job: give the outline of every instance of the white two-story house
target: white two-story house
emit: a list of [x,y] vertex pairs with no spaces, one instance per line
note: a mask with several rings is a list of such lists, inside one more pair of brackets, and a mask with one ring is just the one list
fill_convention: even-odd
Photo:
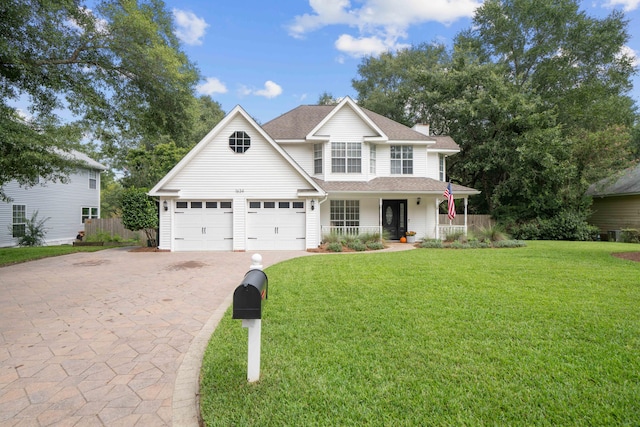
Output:
[[[412,129],[359,106],[348,97],[335,106],[308,105],[297,107],[260,127],[240,106],[236,107],[165,176],[149,193],[160,200],[160,248],[175,251],[204,250],[252,251],[257,250],[303,250],[319,247],[324,235],[332,232],[361,233],[383,232],[389,240],[398,240],[408,231],[415,231],[418,239],[440,237],[446,224],[438,224],[439,205],[445,201],[443,194],[447,186],[445,173],[446,157],[461,150],[449,136],[429,136],[428,126],[417,126]],[[479,191],[452,184],[453,194],[466,215],[467,198]]]
[[82,153],[74,150],[67,153],[83,165],[68,176],[67,182],[48,182],[43,180],[38,184],[32,187],[23,187],[16,181],[10,181],[4,185],[4,191],[11,198],[10,202],[0,201],[0,247],[17,246],[20,236],[24,235],[27,221],[37,212],[37,220],[48,219],[43,226],[46,230],[45,245],[69,244],[74,241],[79,231],[83,230],[85,220],[100,217],[100,173],[107,168]]

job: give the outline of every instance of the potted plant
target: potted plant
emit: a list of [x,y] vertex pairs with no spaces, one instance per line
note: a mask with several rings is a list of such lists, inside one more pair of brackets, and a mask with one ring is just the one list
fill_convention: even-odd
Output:
[[415,238],[416,232],[414,231],[408,231],[405,233],[406,237],[407,243],[415,243]]

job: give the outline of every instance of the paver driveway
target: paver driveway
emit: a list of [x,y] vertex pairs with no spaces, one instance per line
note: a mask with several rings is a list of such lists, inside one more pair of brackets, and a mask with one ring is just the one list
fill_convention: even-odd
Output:
[[[195,390],[201,354],[216,320],[229,304],[231,294],[251,265],[252,253],[162,253],[130,252],[126,249],[112,249],[93,253],[79,253],[0,268],[0,426],[134,426],[193,425]],[[309,254],[305,252],[270,251],[262,253],[264,267],[291,258]]]

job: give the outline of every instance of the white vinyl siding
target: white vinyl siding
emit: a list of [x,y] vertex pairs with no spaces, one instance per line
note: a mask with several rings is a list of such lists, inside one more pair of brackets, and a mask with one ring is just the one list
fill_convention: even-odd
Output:
[[[180,189],[180,199],[212,199],[216,198],[233,199],[240,197],[245,199],[260,198],[297,198],[298,189],[308,188],[309,184],[242,116],[238,116],[229,122],[227,127],[211,137],[197,154],[173,179],[166,183],[164,187],[170,189]],[[228,147],[228,138],[232,131],[241,130],[246,132],[251,139],[251,148],[241,155],[235,153]],[[306,149],[306,158],[311,159],[309,145]],[[221,177],[233,177],[233,179],[221,179]]]
[[68,183],[54,182],[47,182],[40,178],[40,184],[27,188],[22,187],[15,181],[8,182],[4,188],[7,194],[13,199],[13,203],[0,202],[0,247],[13,246],[18,242],[12,235],[12,204],[26,206],[25,218],[30,218],[37,210],[39,219],[49,218],[46,223],[47,232],[45,236],[47,245],[62,244],[69,244],[73,242],[79,231],[84,229],[81,213],[83,207],[98,207],[100,203],[100,173],[95,173],[96,189],[89,189],[89,177],[90,173],[88,169],[81,169],[69,175]]

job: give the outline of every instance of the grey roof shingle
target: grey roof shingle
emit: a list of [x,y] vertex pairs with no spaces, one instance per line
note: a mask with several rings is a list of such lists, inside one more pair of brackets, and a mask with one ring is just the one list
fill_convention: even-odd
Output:
[[598,197],[630,195],[640,194],[640,163],[635,167],[633,167],[611,177],[602,180],[597,183],[590,186],[586,194],[591,196]]
[[[261,127],[275,140],[302,140],[336,107],[323,105],[302,105],[266,123]],[[450,136],[427,136],[395,121],[367,109],[359,107],[388,137],[392,141],[436,141],[430,148],[453,150],[459,150],[459,147]]]
[[[342,192],[369,192],[373,193],[392,192],[410,192],[441,195],[447,187],[447,182],[436,180],[431,178],[411,177],[379,177],[369,181],[325,181],[313,178],[322,189],[329,193]],[[454,195],[459,194],[463,195],[478,194],[481,193],[474,189],[455,184],[452,184],[452,191]]]

